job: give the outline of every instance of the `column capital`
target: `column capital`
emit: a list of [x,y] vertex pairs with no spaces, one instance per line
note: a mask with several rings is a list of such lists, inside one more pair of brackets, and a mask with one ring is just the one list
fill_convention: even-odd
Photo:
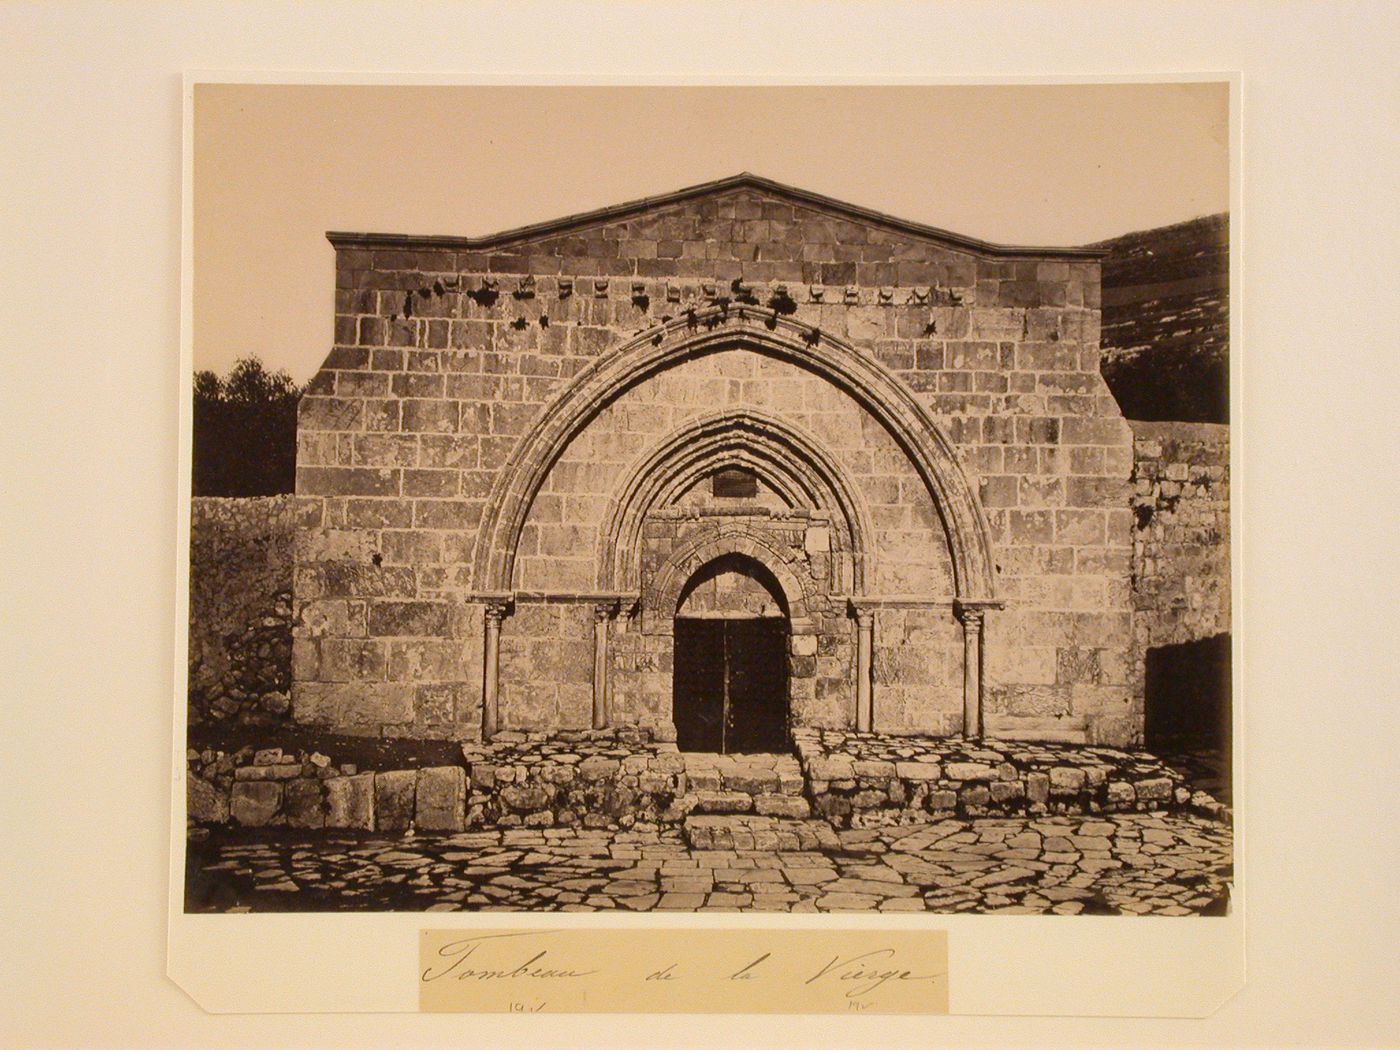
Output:
[[592,609],[594,623],[604,623],[614,618],[618,615],[621,603],[616,600],[594,602]]
[[484,614],[487,620],[492,621],[499,624],[509,612],[513,602],[507,597],[485,599],[483,603]]
[[1003,603],[996,601],[967,601],[959,600],[954,603],[954,611],[960,621],[967,627],[973,629],[981,629],[986,613],[1003,607]]

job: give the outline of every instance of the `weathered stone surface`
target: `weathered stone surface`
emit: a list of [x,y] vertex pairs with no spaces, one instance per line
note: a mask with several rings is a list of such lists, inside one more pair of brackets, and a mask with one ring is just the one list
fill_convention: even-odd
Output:
[[531,785],[508,785],[500,789],[499,796],[512,809],[523,812],[541,809],[549,802],[549,796],[543,787]]
[[992,767],[984,763],[956,762],[944,763],[943,772],[947,779],[959,781],[982,780],[990,780],[995,778],[996,774]]
[[853,762],[853,773],[859,778],[879,778],[886,779],[895,776],[895,766],[894,762],[881,761],[857,760]]
[[267,764],[241,767],[234,771],[234,778],[238,781],[289,780],[300,776],[302,772],[300,766],[285,764],[271,765]]
[[283,789],[282,783],[267,781],[242,781],[234,783],[230,803],[230,814],[234,822],[247,827],[260,827],[274,822],[281,808]]
[[938,790],[932,792],[929,797],[929,808],[935,811],[955,809],[957,802],[957,794],[950,790]]
[[284,722],[288,709],[275,698],[283,697],[291,682],[293,550],[297,519],[296,499],[290,495],[241,499],[199,498],[192,500],[190,530],[190,596],[189,687],[192,723],[239,721],[273,726]]
[[784,795],[759,795],[754,800],[754,809],[758,814],[793,819],[804,819],[812,816],[809,802],[803,798]]
[[323,786],[321,781],[314,779],[297,779],[286,782],[283,807],[287,824],[292,827],[303,828],[320,828],[325,826],[325,810],[323,806]]
[[1134,785],[1137,799],[1143,801],[1164,802],[1171,798],[1172,782],[1165,778],[1155,778],[1139,781]]
[[1043,803],[1047,801],[1050,791],[1050,778],[1048,773],[1034,772],[1027,775],[1026,782],[1028,800],[1034,803]]
[[422,768],[417,774],[414,827],[430,830],[463,830],[465,820],[466,786],[465,772],[460,766]]
[[620,770],[620,762],[616,759],[599,756],[590,756],[579,763],[577,767],[578,776],[586,780],[600,780],[611,776]]
[[854,763],[850,758],[839,757],[823,757],[815,759],[808,765],[809,776],[813,779],[830,781],[835,780],[850,779],[854,777]]
[[1085,777],[1083,770],[1075,767],[1054,767],[1049,770],[1049,789],[1051,795],[1059,795],[1076,794],[1084,787]]
[[685,772],[687,768],[684,757],[676,752],[655,754],[650,761],[650,767],[654,772],[669,774],[675,774]]
[[1107,786],[1107,800],[1110,805],[1117,807],[1130,807],[1135,802],[1136,794],[1134,787],[1128,783],[1120,781],[1110,781]]
[[186,790],[187,794],[187,814],[190,819],[200,823],[221,824],[226,823],[230,817],[228,796],[212,784],[192,774],[187,774]]
[[990,795],[992,802],[1003,803],[1025,797],[1025,784],[1020,781],[999,781],[990,784]]
[[353,682],[300,682],[295,684],[292,696],[292,712],[295,721],[335,727],[356,727],[403,724],[413,721],[416,690],[412,682],[357,681]]
[[896,764],[896,773],[900,778],[913,781],[936,781],[942,777],[942,768],[938,762],[916,761],[900,762]]
[[325,782],[326,827],[366,830],[374,830],[375,773],[366,773],[335,778]]
[[415,793],[417,774],[415,770],[398,770],[375,773],[375,815],[376,829],[382,831],[399,831],[407,829],[413,820],[415,811]]
[[778,788],[778,776],[775,770],[751,767],[740,767],[731,771],[727,771],[722,774],[723,787],[727,790],[753,795],[776,792]]
[[740,792],[725,792],[701,791],[695,793],[696,810],[703,813],[740,813],[752,810],[754,806],[754,799],[752,795]]

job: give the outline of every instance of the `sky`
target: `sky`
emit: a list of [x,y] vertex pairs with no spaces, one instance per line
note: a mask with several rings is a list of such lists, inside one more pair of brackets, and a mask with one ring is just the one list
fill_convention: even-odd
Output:
[[325,236],[327,230],[477,236],[660,193],[747,171],[875,210],[995,243],[1070,246],[1228,210],[1228,86],[1223,83],[885,86],[376,86],[199,84],[195,88],[193,164],[193,348],[195,368],[225,373],[237,358],[253,354],[301,382],[312,376],[332,345],[334,253]]

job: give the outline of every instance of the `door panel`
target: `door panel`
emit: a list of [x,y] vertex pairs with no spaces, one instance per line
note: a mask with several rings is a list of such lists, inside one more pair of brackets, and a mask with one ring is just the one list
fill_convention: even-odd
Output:
[[720,752],[723,746],[723,717],[725,686],[724,620],[677,618],[674,624],[673,717],[677,731],[677,745],[680,751]]
[[777,618],[723,619],[677,618],[674,623],[673,719],[677,729],[677,744],[680,751],[733,752],[773,752],[787,749],[787,623]]
[[726,620],[726,658],[728,673],[728,715],[725,746],[726,752],[769,752],[785,750],[787,745],[786,662],[786,622],[776,618]]

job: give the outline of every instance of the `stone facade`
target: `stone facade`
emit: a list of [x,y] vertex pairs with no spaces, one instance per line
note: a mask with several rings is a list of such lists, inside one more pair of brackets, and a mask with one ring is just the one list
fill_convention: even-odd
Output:
[[[350,733],[470,739],[511,731],[635,725],[668,736],[677,611],[782,616],[788,624],[787,682],[790,726],[1132,744],[1142,736],[1141,674],[1132,640],[1132,434],[1099,375],[1099,252],[1001,248],[890,218],[749,176],[483,239],[336,234],[336,343],[300,404],[292,718]],[[719,496],[714,474],[738,468],[756,481],[748,497]]]

